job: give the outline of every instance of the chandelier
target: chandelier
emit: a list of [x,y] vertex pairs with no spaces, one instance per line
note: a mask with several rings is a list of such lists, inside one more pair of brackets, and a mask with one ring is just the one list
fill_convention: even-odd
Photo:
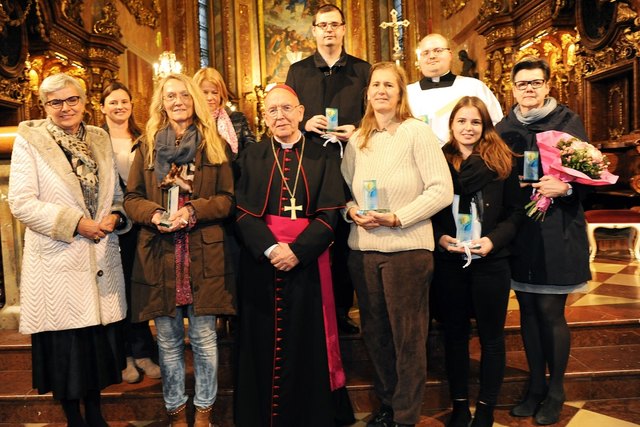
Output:
[[176,60],[176,57],[174,53],[170,51],[165,51],[160,54],[157,62],[153,64],[154,72],[154,79],[159,80],[172,73],[178,73],[178,74],[182,72],[182,64]]

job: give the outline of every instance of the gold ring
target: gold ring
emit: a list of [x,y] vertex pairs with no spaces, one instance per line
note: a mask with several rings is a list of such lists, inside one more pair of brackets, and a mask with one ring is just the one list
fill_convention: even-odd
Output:
[[100,237],[97,236],[93,238],[94,243],[96,243],[96,244],[100,242],[101,238],[100,240]]

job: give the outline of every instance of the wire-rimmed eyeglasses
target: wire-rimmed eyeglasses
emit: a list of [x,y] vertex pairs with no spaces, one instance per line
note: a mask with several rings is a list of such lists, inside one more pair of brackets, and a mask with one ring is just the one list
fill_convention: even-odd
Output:
[[335,30],[340,27],[346,24],[343,23],[345,22],[339,23],[341,22],[320,22],[312,25],[325,31],[328,29],[333,30]]
[[275,106],[269,107],[269,108],[265,110],[265,112],[268,116],[272,118],[276,118],[278,114],[278,111],[281,111],[283,115],[288,115],[292,113],[299,105],[293,105],[285,104],[287,105]]

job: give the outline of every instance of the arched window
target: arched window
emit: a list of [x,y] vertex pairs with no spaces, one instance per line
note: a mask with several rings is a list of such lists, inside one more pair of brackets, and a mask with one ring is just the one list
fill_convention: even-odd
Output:
[[[394,0],[393,3],[393,7],[397,12],[398,13],[397,18],[398,22],[401,22],[404,18],[402,2],[402,0]],[[399,29],[399,45],[401,49],[401,52],[404,52],[404,30],[405,30],[404,26],[399,26],[398,31]]]
[[209,41],[210,13],[208,0],[198,0],[198,25],[199,33],[200,55],[200,64],[201,68],[209,67],[210,62]]

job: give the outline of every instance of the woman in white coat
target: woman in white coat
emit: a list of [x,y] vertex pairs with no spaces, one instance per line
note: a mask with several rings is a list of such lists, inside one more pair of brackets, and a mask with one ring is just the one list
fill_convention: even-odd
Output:
[[[12,155],[8,198],[12,214],[26,226],[23,261],[20,287],[21,299],[20,333],[32,334],[32,355],[33,385],[40,394],[52,392],[54,399],[60,401],[70,426],[106,426],[100,407],[100,391],[108,385],[121,382],[121,372],[125,364],[119,321],[126,316],[124,281],[116,233],[125,232],[130,226],[122,207],[123,196],[117,178],[109,136],[103,129],[83,124],[86,94],[77,80],[65,74],[55,74],[44,79],[38,92],[48,118],[23,122],[19,126]],[[85,404],[84,418],[80,411],[80,399]]]

